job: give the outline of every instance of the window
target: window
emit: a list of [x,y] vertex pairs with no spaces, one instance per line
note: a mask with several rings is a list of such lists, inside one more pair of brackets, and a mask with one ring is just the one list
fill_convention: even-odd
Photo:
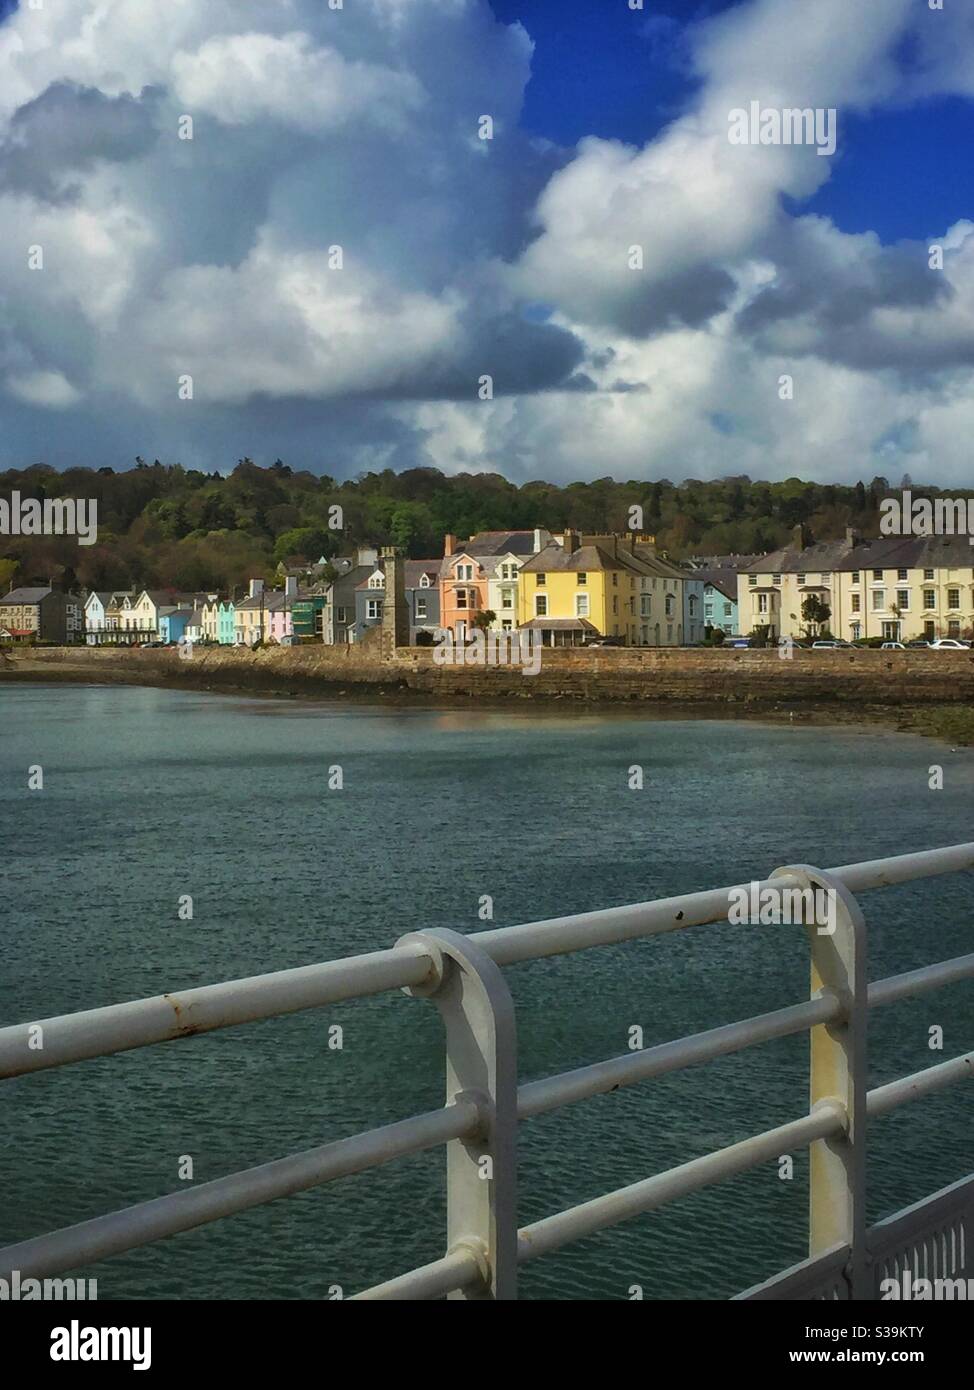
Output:
[[760,593],[758,596],[758,614],[766,614],[768,611],[769,597],[767,593]]
[[547,616],[547,594],[536,594],[535,601],[535,612],[536,616]]
[[797,575],[798,585],[804,586],[806,582],[806,575],[802,573]]
[[[343,606],[336,609],[336,621],[343,624],[346,620],[346,610]],[[246,615],[244,615],[245,619]]]
[[757,575],[748,575],[748,583],[750,587],[756,586],[757,582]]
[[873,569],[872,573],[873,579],[881,581],[883,579],[884,571],[881,569]]
[[651,617],[651,597],[648,595],[641,595],[641,607],[640,612],[642,617]]
[[431,587],[431,583],[429,575],[424,573],[421,578],[420,585],[421,588],[427,588]]
[[851,611],[858,614],[861,610],[861,596],[857,594],[854,594],[850,596],[851,598]]
[[688,600],[689,616],[696,616],[696,612],[697,596],[691,595]]
[[861,636],[861,624],[857,622],[851,623],[851,641],[858,641]]
[[897,572],[897,576],[898,580],[902,581],[906,581],[908,578],[908,569],[904,568],[899,568]]
[[613,571],[612,576],[612,580],[613,586],[618,586],[618,572]]
[[589,618],[589,593],[577,593],[575,606],[576,610],[576,616],[580,618]]
[[464,609],[468,608],[468,597],[467,590],[461,588],[456,591],[456,607],[459,609]]
[[543,572],[536,575],[536,585],[540,587],[544,586],[546,582],[546,576]]
[[782,582],[782,578],[780,574],[775,574],[773,577],[773,584],[779,586],[780,586]]
[[381,618],[383,605],[382,600],[372,599],[367,599],[367,618],[371,620],[376,620]]
[[860,573],[858,570],[852,572],[851,581],[852,584],[859,584],[860,580]]
[[923,607],[927,610],[932,610],[936,608],[936,590],[926,589],[923,592]]
[[512,609],[514,605],[513,602],[513,591],[509,589],[503,589],[501,597],[501,605],[503,609]]
[[369,582],[369,588],[374,589],[384,589],[384,577],[380,572],[370,577]]
[[924,580],[931,581],[935,579],[934,571],[931,567],[924,570],[923,576]]
[[501,579],[507,581],[515,580],[517,577],[517,566],[513,563],[507,563],[501,566]]
[[426,620],[428,616],[428,600],[424,597],[417,597],[415,601],[415,616],[418,621]]
[[909,590],[897,590],[897,606],[901,612],[909,611],[910,605],[910,594]]
[[459,564],[456,568],[456,578],[461,581],[470,581],[473,577],[473,568],[472,564]]
[[960,590],[957,588],[950,588],[947,593],[948,609],[959,609],[960,605]]
[[579,585],[583,585],[587,584],[587,572],[577,572],[577,582]]
[[724,617],[729,619],[732,615],[732,604],[729,602],[725,602],[723,606]]
[[872,611],[876,612],[885,610],[886,605],[885,594],[885,590],[874,590],[872,594]]

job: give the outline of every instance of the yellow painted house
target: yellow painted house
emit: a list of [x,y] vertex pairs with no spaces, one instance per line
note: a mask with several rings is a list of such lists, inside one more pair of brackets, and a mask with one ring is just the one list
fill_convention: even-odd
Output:
[[627,645],[678,645],[684,641],[684,582],[679,570],[655,556],[634,553],[637,538],[606,537],[579,537],[577,533],[565,531],[562,545],[552,543],[522,563],[518,580],[518,628],[541,633],[545,646],[576,646],[597,635],[616,638]]

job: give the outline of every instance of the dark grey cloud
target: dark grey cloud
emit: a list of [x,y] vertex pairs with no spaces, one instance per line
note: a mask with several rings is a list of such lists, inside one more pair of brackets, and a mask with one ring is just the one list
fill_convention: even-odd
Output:
[[153,121],[160,94],[148,88],[137,98],[125,93],[112,97],[97,89],[59,81],[15,112],[0,147],[0,189],[29,194],[50,203],[73,201],[80,193],[80,176],[102,161],[120,163],[135,160],[146,154],[159,137]]

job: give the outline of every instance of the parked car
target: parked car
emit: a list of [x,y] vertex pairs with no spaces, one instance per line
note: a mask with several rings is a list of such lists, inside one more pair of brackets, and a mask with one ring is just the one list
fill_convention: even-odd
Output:
[[929,641],[925,639],[914,639],[909,641],[905,644],[907,649],[928,649],[931,645]]
[[970,643],[959,639],[949,638],[939,638],[928,645],[933,649],[966,650],[970,648]]
[[750,646],[750,639],[746,637],[727,638],[722,645],[723,649],[748,649]]
[[881,650],[905,650],[905,646],[902,642],[896,641],[886,641],[881,644]]
[[621,637],[613,636],[607,636],[589,639],[584,643],[585,647],[620,647],[624,645],[624,641]]
[[830,650],[839,649],[846,649],[850,648],[851,644],[841,639],[819,639],[812,643],[812,649],[826,649]]

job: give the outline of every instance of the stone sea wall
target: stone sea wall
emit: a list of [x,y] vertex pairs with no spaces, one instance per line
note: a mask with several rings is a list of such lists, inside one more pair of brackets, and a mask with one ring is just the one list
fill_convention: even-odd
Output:
[[404,698],[510,700],[551,699],[582,702],[630,702],[736,704],[768,707],[784,703],[889,705],[964,704],[974,702],[974,651],[796,651],[786,660],[775,651],[636,649],[545,650],[538,674],[522,674],[520,667],[436,665],[430,648],[401,648],[393,661],[383,661],[377,644],[358,647],[271,647],[252,652],[237,648],[195,648],[190,660],[163,649],[63,648],[16,652],[0,671],[14,678],[170,685],[215,690],[300,694],[398,695]]

